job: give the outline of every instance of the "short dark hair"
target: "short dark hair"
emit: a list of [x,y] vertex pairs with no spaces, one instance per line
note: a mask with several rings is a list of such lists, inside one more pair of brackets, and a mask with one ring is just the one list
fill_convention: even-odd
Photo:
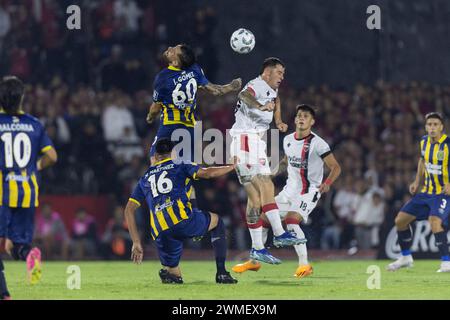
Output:
[[156,153],[161,155],[163,154],[167,154],[171,153],[171,152],[174,147],[174,143],[168,138],[160,138],[156,143],[155,149]]
[[181,50],[181,54],[179,54],[179,58],[181,66],[180,65],[181,69],[185,69],[190,67],[191,66],[195,63],[196,63],[196,56],[194,50],[189,45],[185,44],[181,44],[180,47]]
[[262,74],[267,67],[275,67],[278,65],[282,65],[280,66],[285,67],[284,61],[283,63],[279,58],[273,57],[268,57],[270,58],[266,58],[263,63],[262,66],[260,74]]
[[426,122],[429,119],[439,119],[443,125],[444,123],[444,119],[441,113],[437,112],[431,112],[427,114],[426,113],[425,120]]
[[301,111],[309,112],[313,118],[314,120],[316,116],[316,113],[313,107],[309,105],[305,104],[299,104],[301,105],[297,105],[296,109],[295,118],[298,114],[300,110]]
[[7,113],[17,113],[20,107],[21,102],[25,89],[25,87],[23,83],[18,77],[14,76],[5,76],[0,83],[0,104],[3,109]]

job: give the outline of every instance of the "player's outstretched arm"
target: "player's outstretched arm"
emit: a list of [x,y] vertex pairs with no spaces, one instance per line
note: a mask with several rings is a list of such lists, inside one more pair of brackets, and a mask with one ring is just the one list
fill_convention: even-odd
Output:
[[220,96],[228,93],[233,91],[237,91],[241,89],[242,85],[242,81],[241,78],[239,78],[232,80],[229,84],[223,85],[219,85],[211,83],[209,83],[204,86],[200,86],[199,88],[204,90],[215,96]]
[[275,108],[275,103],[271,101],[263,105],[256,100],[255,94],[253,90],[249,88],[247,88],[247,89],[239,93],[238,97],[240,101],[241,101],[251,108],[256,108],[262,111],[273,111]]
[[149,112],[146,119],[147,123],[151,124],[159,115],[162,108],[162,104],[153,102],[149,109]]
[[139,233],[136,225],[135,218],[135,213],[139,205],[139,204],[131,200],[129,200],[126,206],[125,211],[125,217],[128,227],[131,238],[133,243],[131,257],[134,263],[140,264],[143,259],[143,250],[140,239]]
[[42,157],[38,160],[37,164],[37,168],[39,171],[53,165],[57,162],[57,158],[58,158],[56,150],[52,147],[44,153]]
[[201,179],[209,179],[219,177],[227,174],[236,169],[237,159],[235,156],[232,163],[234,164],[217,167],[213,167],[201,168],[197,171],[197,177]]
[[330,172],[326,180],[320,185],[319,190],[320,193],[325,193],[329,191],[330,187],[339,176],[341,173],[341,168],[339,164],[332,153],[329,153],[323,160],[326,165],[330,170]]

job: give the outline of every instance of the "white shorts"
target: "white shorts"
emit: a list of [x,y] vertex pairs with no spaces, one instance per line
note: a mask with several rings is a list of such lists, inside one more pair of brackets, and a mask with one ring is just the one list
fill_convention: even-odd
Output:
[[271,172],[268,159],[266,152],[267,147],[265,141],[261,138],[264,134],[250,133],[244,133],[240,134],[232,135],[232,141],[230,147],[230,154],[232,157],[237,156],[239,160],[236,170],[240,183],[243,184],[249,182],[255,176],[259,174],[264,175],[271,175]]
[[319,191],[312,191],[308,193],[294,197],[289,197],[284,189],[275,197],[275,198],[279,211],[281,219],[284,219],[288,212],[294,212],[299,213],[302,217],[304,223],[306,223],[310,214],[316,206],[321,195]]

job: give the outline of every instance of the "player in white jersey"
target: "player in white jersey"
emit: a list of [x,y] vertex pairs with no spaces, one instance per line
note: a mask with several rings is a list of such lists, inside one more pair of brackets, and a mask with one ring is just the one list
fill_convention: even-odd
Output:
[[243,185],[248,195],[248,202],[246,216],[247,224],[252,240],[252,247],[249,258],[272,264],[278,264],[282,262],[270,254],[262,241],[262,230],[261,209],[265,214],[271,225],[274,233],[274,245],[279,246],[293,245],[305,242],[305,239],[298,239],[292,234],[284,230],[281,221],[277,206],[274,197],[274,186],[271,179],[271,172],[268,158],[266,154],[266,144],[262,138],[264,134],[269,128],[273,118],[278,129],[283,132],[287,132],[287,125],[281,120],[281,104],[278,95],[278,88],[284,77],[285,68],[283,62],[277,58],[269,58],[264,61],[260,75],[248,83],[240,93],[235,114],[236,120],[230,131],[232,139],[230,156],[237,156],[239,160],[236,170],[240,181]]
[[[299,225],[302,221],[306,223],[309,215],[316,206],[321,194],[329,191],[331,185],[340,174],[341,169],[330,149],[329,145],[321,138],[310,130],[315,122],[315,112],[313,108],[307,105],[299,105],[296,109],[296,115],[295,119],[296,131],[284,137],[283,146],[285,156],[280,164],[278,174],[285,171],[287,166],[288,177],[285,187],[275,198],[281,217],[287,225],[287,229],[303,239],[305,236]],[[308,263],[306,243],[294,246],[299,259],[299,265],[294,276],[300,278],[312,274],[312,266]],[[248,270],[257,271],[261,266],[257,261],[251,260],[233,267],[234,272],[244,272]],[[265,244],[270,224],[263,213],[263,241]],[[330,170],[328,177],[323,182],[324,163]]]

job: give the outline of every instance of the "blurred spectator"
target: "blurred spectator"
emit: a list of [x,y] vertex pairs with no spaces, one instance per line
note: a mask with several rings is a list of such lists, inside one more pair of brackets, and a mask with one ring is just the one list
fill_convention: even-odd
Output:
[[381,192],[371,189],[370,189],[357,199],[355,209],[355,215],[353,221],[356,227],[355,230],[355,235],[358,249],[369,249],[377,246],[379,242],[379,226],[383,223],[384,217],[385,204]]
[[72,241],[73,255],[74,259],[79,260],[84,259],[88,257],[91,258],[96,255],[97,238],[96,229],[96,225],[94,216],[88,214],[84,208],[81,208],[77,210],[75,219],[73,220],[72,227]]
[[48,259],[52,259],[59,258],[63,260],[67,260],[69,256],[69,250],[70,240],[65,226],[58,212],[52,210],[51,206],[48,204],[43,204],[41,207],[40,214],[36,219],[36,224],[35,241],[39,243],[43,251],[44,256]]
[[142,12],[139,8],[134,0],[115,0],[114,5],[114,14],[117,20],[124,19],[125,23],[124,26],[126,30],[130,32],[134,32],[138,31],[139,24],[138,23],[138,19],[142,16]]
[[114,210],[114,215],[108,222],[104,233],[101,242],[102,242],[103,254],[104,258],[109,259],[113,258],[124,259],[129,259],[131,251],[132,242],[128,231],[128,227],[124,218],[124,206],[117,206]]

